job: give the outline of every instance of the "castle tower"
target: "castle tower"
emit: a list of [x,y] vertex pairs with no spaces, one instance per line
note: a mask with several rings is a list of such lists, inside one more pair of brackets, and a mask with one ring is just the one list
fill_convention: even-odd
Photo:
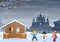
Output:
[[49,19],[47,17],[47,21],[49,24]]
[[49,19],[47,17],[47,22],[49,26]]
[[42,18],[42,14],[40,12],[39,18]]
[[35,20],[35,18],[33,18],[32,25],[34,24]]
[[43,15],[43,21],[45,21],[45,17]]

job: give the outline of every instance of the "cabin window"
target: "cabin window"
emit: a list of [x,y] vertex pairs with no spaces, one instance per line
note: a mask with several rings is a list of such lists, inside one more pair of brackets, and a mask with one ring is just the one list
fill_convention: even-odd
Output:
[[13,31],[13,27],[12,26],[11,31]]
[[9,31],[11,31],[11,28],[9,28]]
[[19,32],[21,30],[18,28],[16,28],[16,32]]
[[8,29],[11,31],[13,31],[13,27],[12,27]]

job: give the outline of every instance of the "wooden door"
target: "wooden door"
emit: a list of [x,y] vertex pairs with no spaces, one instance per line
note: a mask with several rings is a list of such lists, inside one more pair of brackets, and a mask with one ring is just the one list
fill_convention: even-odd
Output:
[[9,37],[10,38],[15,38],[15,33],[11,31],[9,34],[10,34]]
[[15,38],[16,36],[16,38],[20,38],[20,28],[17,27],[16,30]]

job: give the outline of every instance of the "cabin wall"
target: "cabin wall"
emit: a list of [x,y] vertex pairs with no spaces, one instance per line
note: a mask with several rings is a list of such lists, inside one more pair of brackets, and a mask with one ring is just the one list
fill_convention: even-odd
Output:
[[13,28],[13,31],[15,34],[16,32],[16,28],[19,28],[20,29],[20,33],[24,33],[25,31],[25,27],[22,25],[18,23],[14,22],[15,23],[10,24],[5,27],[5,31],[6,33],[13,32],[9,30],[11,29],[9,28]]
[[23,25],[16,22],[14,22],[12,23],[7,25],[4,29],[5,35],[4,33],[3,38],[26,38],[26,32],[25,34],[26,29],[24,25],[23,27]]

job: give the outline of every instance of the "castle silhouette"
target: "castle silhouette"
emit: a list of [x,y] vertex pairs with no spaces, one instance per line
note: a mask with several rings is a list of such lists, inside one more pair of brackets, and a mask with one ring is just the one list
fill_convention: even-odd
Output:
[[33,30],[37,30],[37,32],[42,33],[44,31],[48,33],[52,32],[52,28],[49,24],[49,19],[47,18],[46,20],[44,16],[43,17],[42,14],[38,15],[36,19],[34,17],[32,23],[32,24],[30,28],[30,29],[27,30],[31,32]]

